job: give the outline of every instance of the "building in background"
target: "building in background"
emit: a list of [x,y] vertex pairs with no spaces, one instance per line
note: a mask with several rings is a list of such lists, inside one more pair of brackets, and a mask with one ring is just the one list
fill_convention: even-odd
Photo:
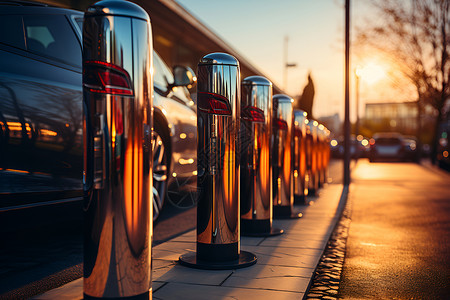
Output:
[[429,104],[421,107],[420,119],[418,115],[418,106],[417,102],[383,102],[381,103],[366,103],[365,110],[365,117],[363,121],[363,129],[370,137],[370,133],[381,132],[398,132],[404,135],[418,136],[423,143],[431,143],[432,136],[435,120],[436,118],[434,110]]
[[[253,65],[244,57],[224,41],[216,34],[192,15],[174,0],[134,0],[134,2],[146,10],[150,17],[151,21],[153,36],[153,44],[155,49],[170,68],[176,65],[183,65],[191,68],[197,73],[197,65],[200,59],[207,54],[214,52],[224,52],[233,55],[239,60],[242,79],[248,76],[255,75],[264,76],[273,82],[270,77],[270,74],[264,74]],[[37,0],[45,3],[83,11],[90,5],[97,1],[77,0]],[[273,94],[284,93],[280,88],[275,85],[273,87]],[[191,92],[195,93],[195,89]]]

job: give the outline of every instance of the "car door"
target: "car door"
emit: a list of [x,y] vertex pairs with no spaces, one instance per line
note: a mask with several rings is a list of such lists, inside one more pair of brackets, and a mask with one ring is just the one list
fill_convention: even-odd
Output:
[[[1,140],[0,147],[0,194],[4,195],[0,204],[2,207],[14,205],[32,204],[41,201],[55,200],[79,195],[82,187],[82,127],[81,45],[70,19],[66,15],[59,13],[51,14],[26,10],[13,10],[7,15],[0,15],[0,27],[9,29],[0,34],[0,109]],[[20,197],[20,201],[13,195],[31,192],[37,195],[33,197]]]

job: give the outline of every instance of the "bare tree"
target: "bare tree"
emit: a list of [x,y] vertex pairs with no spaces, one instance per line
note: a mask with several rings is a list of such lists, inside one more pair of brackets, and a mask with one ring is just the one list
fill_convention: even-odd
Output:
[[443,108],[450,95],[449,83],[450,79],[450,62],[449,58],[450,46],[450,20],[449,16],[450,0],[371,0],[376,12],[381,18],[375,18],[379,24],[371,24],[358,33],[357,43],[368,45],[380,51],[390,58],[394,64],[416,89],[419,106],[427,103],[432,105],[437,113],[432,150],[432,159],[435,163],[437,149],[439,126],[443,118]]

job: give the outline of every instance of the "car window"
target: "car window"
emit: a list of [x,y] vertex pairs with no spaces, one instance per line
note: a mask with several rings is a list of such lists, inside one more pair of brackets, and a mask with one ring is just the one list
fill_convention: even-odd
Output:
[[7,45],[20,48],[25,50],[25,41],[24,37],[23,28],[22,17],[19,15],[0,15],[0,28],[3,28],[0,31],[0,42]]
[[[171,71],[160,57],[156,52],[154,52],[153,59],[154,76],[153,81],[154,79],[154,85],[163,92],[167,91],[168,84],[174,82],[174,78]],[[188,105],[192,107],[193,103],[190,97],[190,94],[186,87],[173,87],[173,95],[178,99],[182,101]]]
[[75,18],[75,21],[77,25],[80,32],[82,32],[83,26],[83,20],[84,22],[83,18]]
[[81,66],[81,48],[74,32],[64,15],[25,15],[23,18],[24,24],[27,50],[33,52],[65,62],[75,66]]
[[173,83],[173,77],[172,73],[168,67],[165,64],[156,52],[154,52],[153,58],[154,76],[153,81],[154,79],[154,85],[156,86],[163,91],[166,91],[169,83]]

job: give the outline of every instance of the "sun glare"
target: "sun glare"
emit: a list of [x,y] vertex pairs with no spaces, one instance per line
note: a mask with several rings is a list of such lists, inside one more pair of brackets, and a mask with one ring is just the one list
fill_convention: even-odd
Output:
[[386,73],[384,69],[381,65],[371,62],[362,67],[358,67],[356,71],[356,75],[369,84],[373,84],[385,77]]

